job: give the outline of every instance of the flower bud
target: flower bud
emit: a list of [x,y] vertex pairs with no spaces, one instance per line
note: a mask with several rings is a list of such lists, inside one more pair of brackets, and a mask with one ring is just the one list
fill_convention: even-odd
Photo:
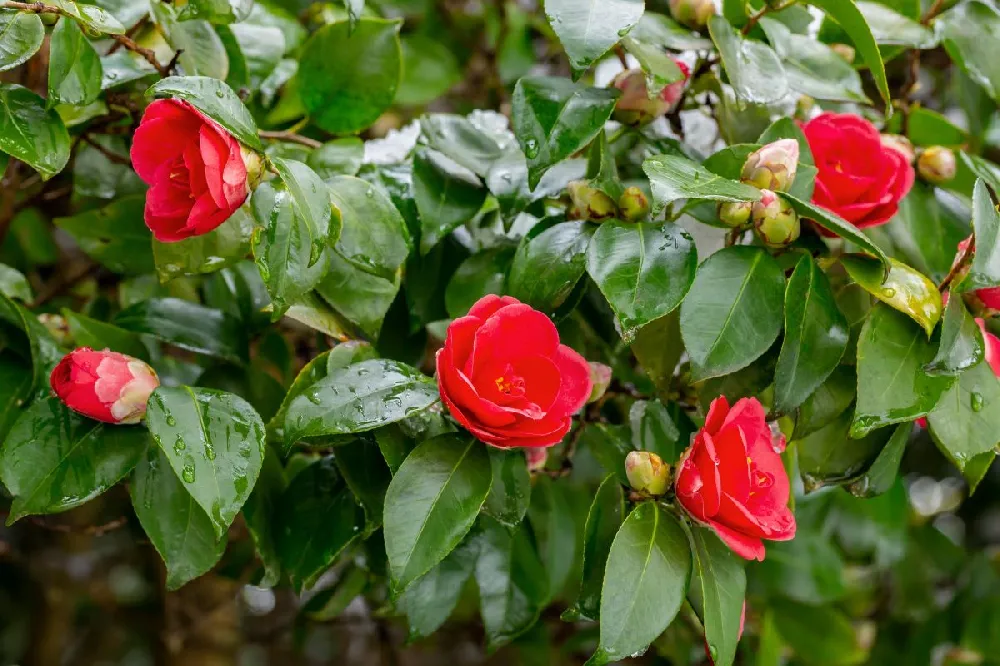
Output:
[[952,150],[941,146],[932,146],[925,149],[920,155],[917,162],[918,171],[923,179],[933,184],[940,184],[950,181],[955,178],[957,166],[955,154]]
[[657,454],[644,451],[632,451],[627,455],[625,463],[626,473],[629,482],[633,489],[654,496],[663,495],[667,490],[670,484],[670,469]]
[[753,185],[759,188],[774,191],[787,191],[795,179],[800,152],[799,143],[793,139],[782,139],[766,145],[750,155],[744,164],[741,176],[742,181]]
[[545,467],[548,457],[548,449],[544,447],[531,447],[524,449],[527,462],[528,472],[535,472],[539,471]]
[[618,204],[622,217],[628,221],[638,221],[643,219],[650,213],[650,206],[648,198],[640,188],[633,186],[625,189],[619,200]]
[[764,190],[760,201],[753,204],[752,215],[754,225],[758,235],[764,243],[770,247],[783,247],[797,240],[801,230],[798,215],[787,202],[770,190]]
[[154,370],[143,361],[110,350],[96,351],[89,348],[78,348],[63,358],[51,373],[50,382],[52,390],[70,409],[95,420],[115,424],[136,424],[144,417],[149,396],[159,385],[159,380]]
[[856,56],[856,52],[854,48],[847,44],[838,43],[830,45],[830,47],[833,52],[849,64],[853,64]]
[[615,120],[625,125],[634,127],[644,125],[669,112],[675,107],[683,96],[684,90],[690,75],[690,70],[686,64],[678,60],[674,60],[684,76],[683,80],[665,86],[658,96],[650,98],[645,75],[640,68],[621,71],[612,81],[612,86],[622,92],[616,104],[614,115]]
[[743,226],[749,222],[753,206],[753,202],[724,202],[719,205],[718,210],[719,219],[728,226],[734,228],[738,228]]
[[591,373],[592,385],[592,390],[587,404],[596,402],[601,399],[607,390],[612,380],[612,369],[608,366],[604,364],[596,362],[589,363]]
[[250,192],[254,191],[261,181],[266,171],[265,162],[262,155],[241,144],[241,154],[247,173],[247,187]]
[[883,134],[881,137],[881,142],[883,146],[891,148],[898,151],[906,158],[908,163],[912,163],[916,156],[916,152],[912,143],[908,138],[902,135],[894,134]]
[[568,183],[567,189],[572,203],[570,211],[570,216],[576,219],[592,221],[601,221],[617,217],[617,208],[615,202],[605,193],[589,185],[587,181],[579,180]]
[[38,315],[38,320],[61,346],[69,346],[72,339],[72,334],[67,321],[62,315],[50,313],[42,313]]
[[710,19],[716,12],[714,0],[669,0],[669,9],[674,20],[694,30],[699,30],[705,27]]

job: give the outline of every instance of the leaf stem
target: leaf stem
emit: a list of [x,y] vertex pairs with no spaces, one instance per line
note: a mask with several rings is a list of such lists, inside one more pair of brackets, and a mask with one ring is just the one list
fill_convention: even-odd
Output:
[[262,130],[257,131],[259,135],[262,139],[283,141],[300,144],[314,149],[322,146],[322,142],[301,135],[295,132],[294,127],[287,130],[274,131]]
[[975,240],[973,236],[973,240],[964,247],[948,273],[939,285],[939,291],[944,291],[967,266],[974,254]]
[[743,27],[741,31],[744,36],[749,34],[750,31],[757,25],[761,18],[771,13],[783,10],[795,4],[798,0],[788,0],[788,1],[776,6],[766,4],[758,11],[750,16],[747,23]]

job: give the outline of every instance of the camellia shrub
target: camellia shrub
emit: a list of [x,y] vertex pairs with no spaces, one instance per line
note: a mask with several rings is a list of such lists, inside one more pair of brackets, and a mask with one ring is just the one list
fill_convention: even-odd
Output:
[[497,0],[345,0],[343,4],[280,0],[0,1],[0,491],[0,662],[7,664],[376,664],[348,646],[360,623],[376,627],[378,663],[488,663],[531,664],[975,665],[1000,663],[1000,484],[991,470],[1000,438],[1000,114],[1000,8],[991,0]]

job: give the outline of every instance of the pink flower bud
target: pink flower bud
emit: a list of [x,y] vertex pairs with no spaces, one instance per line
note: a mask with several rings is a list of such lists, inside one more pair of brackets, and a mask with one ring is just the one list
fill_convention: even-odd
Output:
[[596,362],[589,362],[592,384],[592,390],[587,404],[593,403],[601,399],[607,390],[612,380],[612,369],[608,366],[604,364]]
[[771,190],[775,192],[787,191],[794,180],[800,155],[799,143],[793,139],[782,139],[766,145],[750,155],[744,165],[741,176],[742,181],[753,185],[761,189]]
[[616,105],[614,119],[628,126],[640,126],[668,113],[677,105],[683,96],[690,73],[689,67],[681,61],[674,60],[685,78],[664,87],[659,96],[650,99],[644,72],[640,69],[631,69],[620,72],[612,82],[612,85],[623,93]]
[[529,472],[536,472],[544,469],[548,458],[548,449],[541,447],[524,448]]
[[670,468],[657,454],[644,451],[632,451],[627,455],[625,463],[626,475],[633,489],[654,496],[663,495],[670,486]]
[[136,424],[144,417],[148,398],[160,383],[155,371],[143,361],[110,350],[96,351],[89,348],[79,348],[64,357],[51,373],[50,382],[52,390],[70,409],[95,420],[115,424]]
[[801,229],[800,222],[797,214],[788,203],[771,191],[764,189],[761,200],[753,204],[752,217],[758,235],[765,244],[771,247],[782,247],[791,243],[798,239]]

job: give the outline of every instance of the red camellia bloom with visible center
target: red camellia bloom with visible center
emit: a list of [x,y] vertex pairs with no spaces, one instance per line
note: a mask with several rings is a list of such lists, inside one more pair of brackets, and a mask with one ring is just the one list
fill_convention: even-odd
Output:
[[790,484],[779,454],[784,445],[783,437],[776,446],[762,407],[756,399],[741,399],[731,409],[724,396],[713,401],[704,426],[697,434],[692,444],[682,457],[676,479],[676,494],[680,503],[693,518],[713,529],[734,552],[748,560],[763,560],[766,554],[762,539],[781,541],[793,539],[796,528],[795,519],[788,506]]
[[51,373],[50,382],[52,390],[70,409],[98,421],[116,424],[136,424],[144,417],[149,396],[159,385],[159,380],[154,370],[145,362],[126,355],[110,351],[95,351],[89,348],[78,348],[63,358]]
[[501,448],[552,446],[560,441],[571,428],[571,416],[585,404],[592,391],[591,369],[584,358],[560,342],[556,327],[546,315],[513,298],[488,295],[477,302],[466,316],[454,320],[449,326],[444,346],[437,354],[436,365],[441,396],[454,418],[483,442]]
[[250,192],[247,163],[255,173],[260,171],[260,157],[247,149],[245,156],[242,145],[224,129],[185,101],[172,99],[161,99],[149,105],[134,136],[131,152],[131,161],[139,177],[151,186],[146,196],[145,220],[157,241],[173,242],[210,232],[227,220],[246,200]]
[[[914,169],[903,152],[884,143],[878,129],[864,118],[850,114],[823,113],[802,127],[811,148],[818,171],[813,198],[814,203],[839,215],[860,229],[885,223],[897,213],[899,201],[912,189],[915,178]],[[820,228],[821,233],[828,236],[833,235]]]

